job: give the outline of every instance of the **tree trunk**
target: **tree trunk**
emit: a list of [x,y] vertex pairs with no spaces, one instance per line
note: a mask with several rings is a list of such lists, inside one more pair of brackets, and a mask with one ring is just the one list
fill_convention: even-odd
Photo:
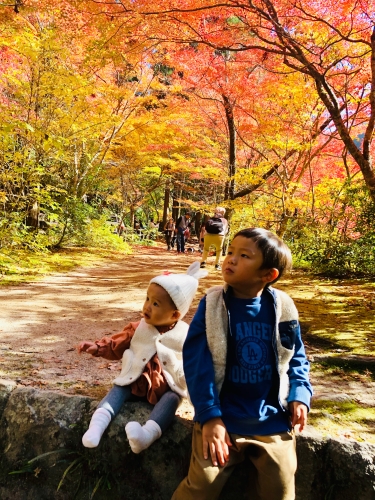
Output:
[[175,191],[172,195],[173,199],[172,214],[173,219],[176,221],[177,221],[179,214],[179,204],[177,198],[177,194]]
[[34,202],[31,208],[29,209],[28,214],[26,218],[26,226],[32,227],[35,229],[37,229],[39,225],[38,217],[39,215],[39,211],[40,211],[38,202]]
[[169,209],[170,197],[170,190],[169,181],[166,182],[164,198],[163,217],[163,222],[162,220],[163,228],[167,222]]
[[200,231],[202,223],[202,213],[200,212],[196,212],[195,216],[194,225],[196,234],[199,240]]
[[[375,173],[372,167],[371,159],[370,155],[367,160],[365,156],[356,145],[350,134],[349,130],[342,117],[334,98],[332,97],[333,91],[327,92],[328,85],[324,78],[319,76],[315,78],[316,86],[319,95],[330,115],[342,140],[348,151],[358,165],[360,169],[371,198],[375,204]],[[375,113],[375,108],[373,112]]]
[[180,189],[177,189],[174,197],[173,198],[173,215],[172,215],[175,221],[179,218],[181,214],[180,212],[181,208],[180,201],[182,197],[182,188],[178,188]]
[[228,147],[228,176],[229,178],[226,185],[224,200],[233,200],[235,192],[235,183],[234,176],[236,172],[236,133],[234,119],[233,108],[232,104],[229,99],[226,95],[222,95],[227,123],[228,129],[229,140]]
[[132,205],[130,205],[130,216],[129,214],[130,220],[130,227],[133,228],[134,228],[135,209],[136,208]]
[[283,214],[282,214],[278,229],[276,232],[277,235],[281,238],[283,238],[288,226],[288,221],[290,220],[291,216],[290,210],[288,209],[287,208]]

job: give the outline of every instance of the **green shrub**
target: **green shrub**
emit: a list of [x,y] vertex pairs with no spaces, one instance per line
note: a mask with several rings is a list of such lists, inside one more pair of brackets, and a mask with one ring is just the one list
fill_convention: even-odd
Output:
[[339,277],[351,275],[362,276],[371,276],[375,275],[375,231],[369,231],[356,239],[348,239],[344,240],[341,234],[336,230],[329,232],[325,226],[322,226],[314,229],[307,227],[291,240],[287,242],[291,248],[296,266],[300,266],[308,265],[313,272],[321,273],[332,276]]
[[94,219],[87,223],[85,233],[81,232],[77,241],[81,246],[85,246],[108,249],[111,250],[122,250],[130,254],[130,247],[128,243],[124,241],[122,237],[113,232],[112,227],[106,224],[106,218],[102,217],[101,219]]

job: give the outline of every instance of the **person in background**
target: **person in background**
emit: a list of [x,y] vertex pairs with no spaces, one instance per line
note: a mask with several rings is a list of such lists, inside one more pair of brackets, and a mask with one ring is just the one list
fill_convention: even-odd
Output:
[[201,265],[201,268],[205,268],[207,257],[209,253],[210,246],[214,246],[216,250],[215,269],[221,270],[220,262],[225,236],[228,230],[228,221],[224,218],[225,212],[225,208],[221,207],[217,207],[215,210],[214,216],[207,221],[205,225],[205,230],[203,250]]
[[294,478],[297,464],[294,426],[302,430],[306,424],[312,391],[309,379],[309,365],[302,340],[297,310],[293,301],[286,293],[271,286],[291,267],[292,259],[289,248],[278,236],[262,228],[249,228],[237,232],[228,248],[222,271],[225,286],[213,286],[201,301],[191,323],[183,349],[183,360],[188,392],[195,411],[192,454],[188,476],[180,484],[171,500],[216,500],[236,465],[246,460],[251,468],[250,497],[259,500],[295,500]]
[[143,224],[141,220],[137,218],[134,218],[134,228],[137,232],[142,229],[144,229],[144,228]]
[[164,231],[167,245],[167,250],[170,251],[172,247],[173,248],[174,248],[175,238],[175,227],[176,229],[175,223],[173,218],[171,217],[165,225],[164,227]]
[[159,224],[154,222],[154,219],[150,219],[150,220],[148,225],[149,229],[154,229],[158,228]]
[[88,448],[97,447],[105,430],[118,413],[125,402],[131,400],[144,400],[155,406],[143,427],[137,422],[128,422],[125,430],[132,452],[138,453],[150,446],[168,427],[172,421],[181,398],[187,395],[182,363],[182,347],[189,327],[182,319],[188,311],[198,287],[198,279],[208,274],[199,269],[199,263],[194,261],[185,274],[175,274],[167,272],[152,279],[148,287],[146,299],[143,308],[143,318],[138,322],[128,324],[123,331],[110,337],[105,337],[94,342],[82,341],[77,348],[79,353],[83,352],[110,360],[122,359],[122,371],[114,381],[114,386],[99,404],[93,415],[88,429],[82,439],[83,445]]
[[122,219],[121,218],[117,227],[117,234],[120,236],[122,236],[125,231],[125,225]]
[[142,221],[136,218],[134,218],[134,229],[136,232],[140,237],[142,240],[144,226],[143,225]]
[[177,220],[176,224],[177,238],[177,252],[180,253],[184,253],[185,251],[185,234],[184,234],[189,225],[191,221],[191,214],[189,213],[184,214],[186,215],[180,216]]

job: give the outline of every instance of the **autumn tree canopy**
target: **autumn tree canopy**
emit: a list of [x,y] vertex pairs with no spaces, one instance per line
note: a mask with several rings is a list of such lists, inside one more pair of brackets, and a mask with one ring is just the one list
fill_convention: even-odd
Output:
[[370,1],[343,0],[339,2],[268,0],[245,1],[143,0],[25,0],[1,7],[0,16],[0,104],[2,115],[0,194],[6,219],[18,225],[42,208],[65,214],[68,221],[73,200],[81,200],[83,196],[95,197],[132,220],[137,210],[164,220],[169,211],[189,207],[200,214],[208,213],[214,204],[223,202],[233,216],[233,228],[247,220],[285,234],[307,225],[322,224],[348,238],[357,238],[360,217],[375,201],[374,145],[375,107],[375,17]]

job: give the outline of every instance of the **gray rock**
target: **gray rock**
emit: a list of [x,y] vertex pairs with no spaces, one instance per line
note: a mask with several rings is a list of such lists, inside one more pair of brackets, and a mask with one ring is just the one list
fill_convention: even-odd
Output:
[[[124,426],[130,420],[146,421],[152,407],[145,403],[128,403],[112,423],[102,439],[100,446],[95,449],[85,449],[80,441],[87,427],[96,404],[92,399],[80,396],[69,396],[59,393],[24,388],[13,390],[8,399],[0,421],[0,500],[49,500],[72,499],[77,487],[79,491],[77,498],[89,498],[99,480],[102,488],[95,495],[95,499],[118,499],[161,500],[169,497],[185,474],[190,453],[191,427],[176,420],[167,432],[148,451],[138,455],[132,453],[127,441]],[[61,487],[56,491],[65,473],[65,478]],[[24,470],[21,474],[7,474]]]
[[13,380],[0,379],[0,419],[2,415],[9,397],[11,392],[15,389],[17,385],[16,382],[12,381]]
[[[175,488],[187,473],[191,448],[191,422],[178,418],[163,436],[147,450],[138,455],[132,453],[127,442],[124,427],[129,420],[146,421],[152,407],[145,403],[127,403],[103,436],[100,446],[95,449],[85,449],[81,443],[81,437],[87,427],[96,403],[91,398],[25,388],[20,389],[3,381],[0,387],[0,500],[65,500],[89,498],[97,487],[94,500],[139,500],[169,500]],[[339,441],[322,437],[311,429],[297,437],[298,470],[296,477],[296,500],[375,500],[375,446],[349,441]],[[220,500],[243,500],[248,498],[246,489],[249,479],[249,465],[246,461],[234,472],[220,496]],[[8,472],[22,472],[16,475]]]
[[359,443],[353,440],[340,441],[336,440],[330,440],[327,447],[327,453],[329,457],[329,463],[326,472],[329,477],[329,481],[332,486],[332,490],[335,494],[332,498],[344,500],[351,500],[355,499],[362,500],[371,500],[375,499],[375,446],[368,445],[364,443]]

